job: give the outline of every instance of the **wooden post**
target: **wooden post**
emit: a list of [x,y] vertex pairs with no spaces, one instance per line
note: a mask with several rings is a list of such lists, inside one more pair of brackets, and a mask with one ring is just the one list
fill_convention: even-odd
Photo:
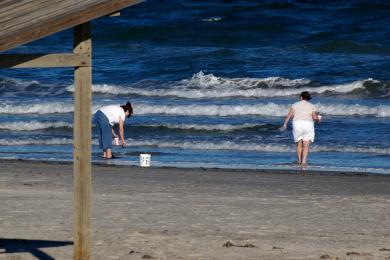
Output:
[[[74,196],[74,214],[75,218],[74,235],[74,259],[79,260],[86,260],[92,258],[91,216],[91,129],[92,125],[91,121],[92,89],[92,66],[85,67],[75,67],[74,76],[75,99],[74,104]],[[91,35],[90,22],[75,26],[73,31],[74,37],[74,53],[92,53],[91,46]]]

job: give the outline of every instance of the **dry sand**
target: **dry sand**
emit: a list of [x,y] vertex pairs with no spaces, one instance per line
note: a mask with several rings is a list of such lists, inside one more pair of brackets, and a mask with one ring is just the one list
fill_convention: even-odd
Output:
[[[152,168],[101,166],[94,165],[93,170],[93,249],[94,259],[390,259],[390,176],[355,174],[324,174],[312,173],[304,175],[294,172],[199,169]],[[72,241],[73,233],[73,176],[71,164],[14,161],[0,161],[0,259],[72,259],[73,253]]]

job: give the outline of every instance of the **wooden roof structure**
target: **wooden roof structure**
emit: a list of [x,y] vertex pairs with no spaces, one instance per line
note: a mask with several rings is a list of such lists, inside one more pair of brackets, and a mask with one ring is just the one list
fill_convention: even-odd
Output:
[[8,50],[24,44],[77,25],[87,22],[102,16],[108,15],[126,7],[142,2],[142,0],[0,0],[0,52]]
[[[126,7],[142,2],[144,0],[0,0],[0,63],[0,68],[73,67],[74,71],[74,84],[75,88],[74,97],[73,154],[74,188],[74,259],[92,259],[91,211],[91,185],[92,119],[92,42],[90,21],[96,18],[112,14]],[[8,51],[19,46],[72,27],[73,27],[73,52],[56,54],[10,54]],[[7,51],[6,55],[1,53]]]

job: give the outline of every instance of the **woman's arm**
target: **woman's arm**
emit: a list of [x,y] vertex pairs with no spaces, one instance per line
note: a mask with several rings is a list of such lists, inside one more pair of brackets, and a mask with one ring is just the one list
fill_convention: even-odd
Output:
[[118,136],[115,132],[113,128],[112,129],[112,135],[114,138],[118,138]]
[[315,110],[314,112],[313,110],[312,115],[313,120],[317,122],[318,123],[322,122],[321,121],[321,118]]
[[288,113],[285,119],[284,123],[282,127],[282,129],[287,129],[287,126],[290,119],[293,115],[294,114],[294,110],[291,108]]
[[119,133],[121,141],[121,145],[123,146],[125,145],[124,136],[124,122],[120,117],[119,120]]

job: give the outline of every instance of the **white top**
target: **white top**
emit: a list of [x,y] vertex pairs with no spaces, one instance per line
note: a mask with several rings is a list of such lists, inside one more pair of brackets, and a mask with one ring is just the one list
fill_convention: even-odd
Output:
[[316,111],[316,109],[314,105],[309,102],[305,100],[300,100],[302,101],[297,102],[292,105],[292,109],[294,110],[294,116],[293,121],[302,120],[313,121],[312,114],[312,112]]
[[113,125],[119,123],[119,118],[121,118],[124,122],[126,117],[125,114],[125,113],[122,107],[119,106],[121,105],[107,105],[109,106],[105,106],[99,109],[102,113],[106,115],[109,121],[110,125]]

